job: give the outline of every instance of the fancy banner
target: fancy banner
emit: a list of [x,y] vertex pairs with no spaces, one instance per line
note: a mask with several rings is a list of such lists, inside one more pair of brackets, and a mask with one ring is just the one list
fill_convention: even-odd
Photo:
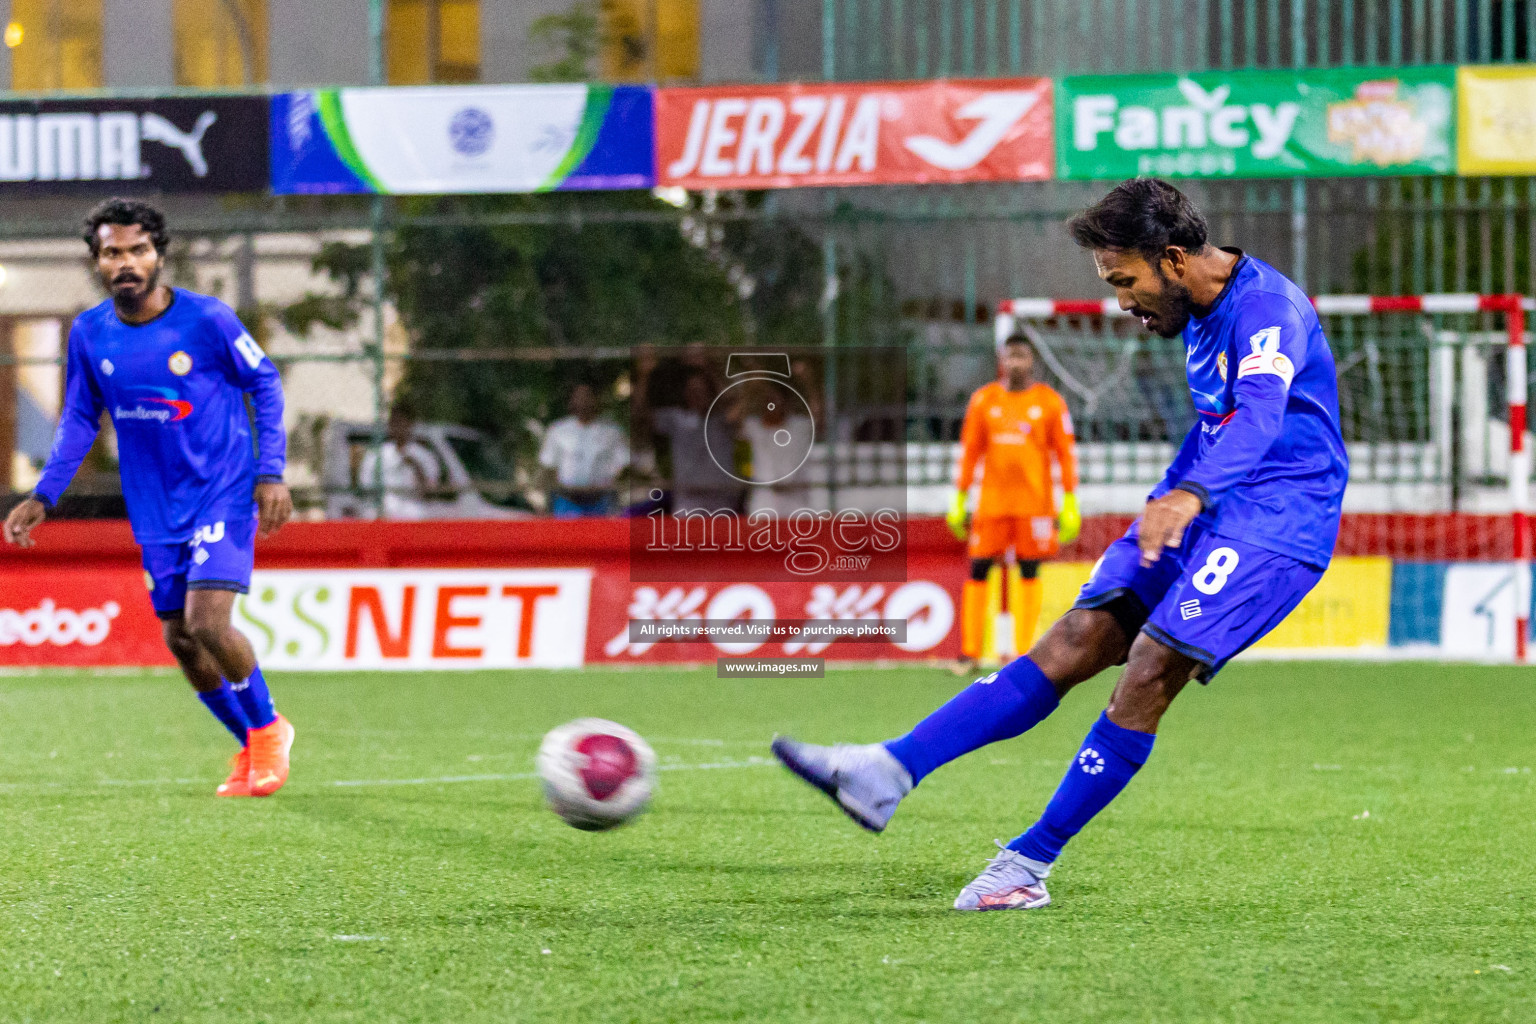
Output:
[[1422,68],[1212,72],[1188,75],[1080,76],[1063,79],[1058,87],[1058,173],[1064,179],[1117,179],[1146,174],[1169,177],[1260,177],[1446,174],[1455,172],[1454,119],[1455,68]]

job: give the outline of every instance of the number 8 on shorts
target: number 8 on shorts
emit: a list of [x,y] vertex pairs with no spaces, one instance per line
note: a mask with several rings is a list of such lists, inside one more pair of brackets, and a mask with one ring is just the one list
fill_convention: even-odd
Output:
[[1239,563],[1239,553],[1232,548],[1224,546],[1212,550],[1203,566],[1191,578],[1191,583],[1197,591],[1207,595],[1214,595],[1221,591],[1228,578],[1235,570]]

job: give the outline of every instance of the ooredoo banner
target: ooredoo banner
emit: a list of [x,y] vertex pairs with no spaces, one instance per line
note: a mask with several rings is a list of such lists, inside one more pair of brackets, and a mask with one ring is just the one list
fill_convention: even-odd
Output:
[[160,624],[150,605],[143,570],[127,567],[78,569],[56,568],[21,570],[7,567],[0,585],[0,666],[86,666],[169,665],[173,661],[163,642]]
[[275,193],[378,193],[395,194],[516,193],[561,190],[633,189],[653,187],[652,90],[646,86],[546,85],[323,89],[279,94],[271,99],[271,183]]
[[1029,78],[891,83],[750,86],[660,89],[656,93],[656,168],[660,184],[695,189],[1040,180],[1053,175],[1051,80]]

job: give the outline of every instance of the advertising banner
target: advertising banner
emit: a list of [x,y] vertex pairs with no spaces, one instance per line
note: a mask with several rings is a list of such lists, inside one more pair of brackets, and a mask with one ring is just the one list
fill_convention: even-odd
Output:
[[250,639],[263,666],[270,669],[399,669],[569,667],[582,665],[592,573],[590,569],[393,569],[389,570],[257,570],[248,593],[237,602],[233,623]]
[[120,99],[56,99],[0,102],[0,194],[105,192],[117,188],[171,192],[236,192],[265,190],[268,184],[268,100],[264,97],[223,97]]
[[1117,179],[1143,175],[1174,177],[1264,177],[1454,173],[1454,67],[1419,68],[1212,72],[1188,75],[1082,76],[1065,78],[1058,86],[1058,174],[1065,179]]
[[1047,78],[859,84],[787,85],[662,89],[656,92],[656,166],[661,184],[695,189],[1040,180],[1050,178],[1053,170],[1051,84]]
[[328,89],[279,94],[272,98],[271,126],[272,186],[276,193],[378,193],[395,194],[518,193],[558,190],[636,189],[654,186],[652,89],[641,86],[554,84],[538,85]]
[[0,666],[154,666],[174,663],[162,639],[161,626],[150,605],[143,569],[127,566],[84,569],[51,568],[17,569],[8,567],[0,583]]
[[1461,67],[1457,69],[1458,114],[1458,171],[1465,175],[1536,175],[1536,70],[1526,65],[1514,67]]
[[[1389,558],[1369,556],[1335,556],[1320,581],[1291,614],[1255,646],[1256,650],[1286,651],[1304,649],[1383,648],[1389,644],[1388,620],[1391,603],[1393,565]],[[1042,594],[1041,631],[1067,611],[1092,573],[1093,562],[1046,562],[1041,567]]]
[[[803,582],[635,584],[619,574],[598,577],[593,591],[588,663],[710,662],[722,656],[805,657],[860,661],[947,659],[959,656],[958,596],[966,565],[962,559],[951,559],[952,565],[932,565],[903,583],[836,584]],[[631,621],[666,622],[738,620],[751,622],[829,620],[906,623],[899,642],[813,639],[767,640],[650,641],[636,636]]]

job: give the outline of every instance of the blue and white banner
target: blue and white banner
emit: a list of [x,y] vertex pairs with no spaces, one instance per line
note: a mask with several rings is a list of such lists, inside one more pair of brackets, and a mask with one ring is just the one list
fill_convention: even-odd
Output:
[[349,193],[418,194],[542,192],[555,190],[644,189],[655,185],[653,91],[646,86],[536,85],[326,89],[284,93],[272,96],[270,152],[273,192],[280,194]]
[[1390,618],[1390,644],[1395,647],[1434,647],[1436,656],[1472,660],[1507,660],[1514,657],[1516,615],[1523,593],[1530,617],[1531,582],[1528,573],[1522,578],[1510,562],[1398,562],[1393,565]]

